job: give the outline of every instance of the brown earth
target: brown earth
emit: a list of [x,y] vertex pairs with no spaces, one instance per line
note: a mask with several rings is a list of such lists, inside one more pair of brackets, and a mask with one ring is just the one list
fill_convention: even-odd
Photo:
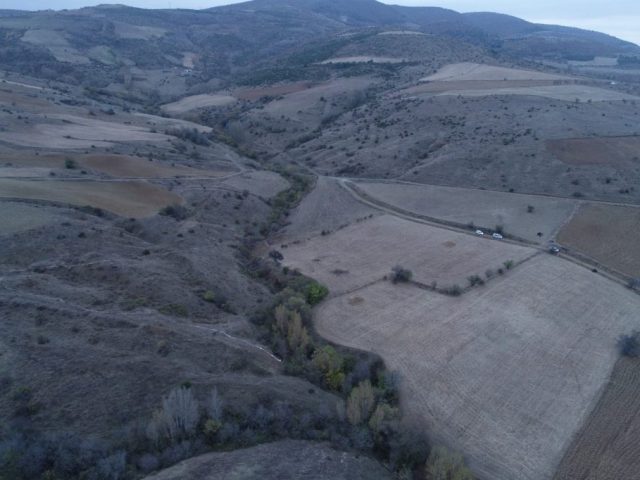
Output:
[[627,167],[640,164],[640,137],[632,136],[628,137],[611,137],[589,138],[560,139],[548,140],[546,144],[548,150],[560,160],[571,165],[607,165],[613,167]]
[[561,229],[557,238],[560,243],[570,249],[574,249],[588,256],[607,267],[629,276],[640,277],[640,208],[609,205],[591,205],[583,206],[567,225]]
[[281,96],[305,90],[313,86],[312,82],[296,82],[294,83],[268,86],[260,88],[246,89],[241,89],[233,91],[233,95],[238,98],[244,100],[254,101],[266,96]]
[[640,359],[621,358],[616,365],[612,375],[598,403],[580,431],[563,459],[555,476],[555,480],[619,480],[623,479],[634,480],[640,477]]
[[154,215],[163,207],[176,203],[182,203],[182,199],[177,195],[155,185],[144,182],[133,182],[63,181],[56,181],[52,180],[34,181],[7,179],[0,179],[0,198],[16,198],[57,202],[81,206],[88,205],[106,210],[122,216],[138,218]]

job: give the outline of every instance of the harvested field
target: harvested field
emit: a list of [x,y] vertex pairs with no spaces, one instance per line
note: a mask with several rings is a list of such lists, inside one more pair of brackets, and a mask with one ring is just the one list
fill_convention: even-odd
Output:
[[351,225],[332,234],[315,237],[305,242],[291,245],[282,251],[285,265],[295,268],[327,285],[333,294],[341,294],[381,279],[397,264],[411,270],[415,280],[428,285],[435,281],[442,287],[455,284],[466,286],[467,277],[474,274],[483,275],[487,269],[498,269],[506,260],[521,261],[533,255],[535,250],[502,242],[478,238],[465,234],[404,220],[390,215],[383,215]]
[[572,77],[550,74],[542,72],[501,67],[467,62],[447,65],[434,74],[424,78],[420,81],[439,82],[462,81],[484,81],[523,80],[565,80]]
[[[109,147],[118,142],[164,142],[169,138],[165,135],[153,133],[146,128],[118,123],[85,118],[77,116],[60,114],[61,115],[49,115],[46,122],[37,123],[18,132],[12,131],[0,132],[0,140],[16,145],[31,147],[69,149],[89,148],[93,146],[100,147]],[[50,120],[58,120],[54,124]]]
[[409,30],[397,30],[395,31],[389,31],[381,32],[377,35],[387,36],[385,35],[410,35],[425,36],[429,35],[422,32]]
[[50,224],[55,222],[59,217],[51,213],[47,207],[27,205],[15,202],[0,201],[0,235],[5,235],[12,234],[29,230]]
[[457,299],[413,287],[379,283],[325,302],[317,311],[316,324],[319,333],[332,341],[381,354],[390,369],[401,373],[401,400],[413,423],[422,422],[436,440],[464,453],[478,477],[484,480],[543,480],[552,478],[565,450],[591,410],[617,359],[616,339],[619,334],[637,326],[640,298],[623,287],[572,263],[547,255],[540,255],[487,285],[472,290]]
[[322,480],[330,478],[334,480],[367,480],[374,479],[387,480],[392,478],[391,474],[374,460],[361,455],[337,451],[326,444],[303,441],[285,440],[277,442],[228,452],[216,452],[189,459],[158,473],[145,478],[145,480],[254,480],[296,478],[311,480]]
[[574,249],[581,253],[585,254],[603,265],[633,277],[640,277],[640,207],[626,207],[611,205],[595,205],[589,204],[583,206],[567,225],[559,232],[558,241],[569,249]]
[[125,39],[144,40],[148,40],[157,37],[162,37],[168,32],[164,29],[156,27],[136,25],[120,22],[113,22],[115,29],[115,34],[120,37]]
[[548,140],[546,144],[549,151],[562,161],[571,165],[606,165],[614,167],[627,167],[640,164],[640,137],[631,136],[629,137],[608,137],[561,139]]
[[474,97],[478,96],[495,95],[513,95],[536,96],[544,97],[564,101],[575,101],[576,99],[582,102],[593,101],[597,102],[606,101],[640,100],[640,97],[627,94],[612,90],[581,85],[561,85],[518,88],[498,88],[490,90],[474,90],[470,89],[452,90],[439,95],[456,95]]
[[122,216],[140,218],[154,215],[162,208],[168,205],[182,202],[180,197],[160,187],[144,182],[130,182],[64,181],[43,180],[37,181],[6,179],[0,179],[0,198],[16,198],[47,201],[80,206],[87,205],[109,211]]
[[219,170],[202,170],[179,165],[173,166],[157,161],[150,161],[143,158],[125,155],[105,154],[81,155],[30,155],[22,153],[13,153],[4,155],[5,165],[11,165],[11,167],[3,167],[0,163],[0,177],[16,176],[20,177],[31,176],[47,176],[51,169],[60,169],[65,168],[65,161],[69,159],[74,160],[79,168],[88,169],[115,177],[124,178],[162,178],[185,177],[217,177],[228,175],[231,171]]
[[456,91],[463,91],[476,90],[480,91],[487,90],[493,90],[505,88],[517,88],[536,87],[551,86],[559,81],[549,80],[498,80],[494,81],[490,80],[470,81],[448,81],[424,83],[405,89],[398,93],[408,95],[413,95],[425,93],[431,93],[435,94]]
[[314,86],[309,82],[297,82],[293,83],[275,85],[259,88],[234,90],[233,94],[235,97],[243,100],[254,101],[266,96],[281,96],[305,90]]
[[146,124],[152,126],[163,129],[184,128],[196,129],[197,130],[204,133],[208,133],[212,131],[212,128],[185,120],[173,118],[169,118],[153,115],[134,112],[135,116],[146,120]]
[[234,97],[229,95],[207,94],[200,95],[196,95],[183,98],[181,100],[171,103],[163,105],[162,110],[170,114],[181,114],[201,108],[226,106],[236,102],[238,100]]
[[330,232],[372,215],[378,215],[380,212],[354,199],[352,195],[339,185],[337,180],[319,176],[314,190],[306,196],[302,202],[292,213],[289,217],[289,222],[284,233],[286,241],[297,239],[305,239],[319,234],[323,231]]
[[600,400],[564,457],[554,478],[558,480],[614,480],[639,478],[640,469],[640,359],[621,358],[618,362]]
[[[358,188],[371,197],[397,208],[413,213],[462,225],[473,224],[480,227],[493,229],[498,225],[503,225],[505,233],[534,242],[543,242],[552,238],[558,230],[571,215],[577,205],[576,201],[567,199],[450,187],[386,183],[357,183]],[[528,213],[529,207],[533,207],[533,211]]]
[[326,64],[361,63],[374,63],[389,64],[402,63],[407,60],[400,58],[387,57],[373,56],[351,56],[349,57],[340,57],[328,59],[324,61],[320,62],[320,64]]

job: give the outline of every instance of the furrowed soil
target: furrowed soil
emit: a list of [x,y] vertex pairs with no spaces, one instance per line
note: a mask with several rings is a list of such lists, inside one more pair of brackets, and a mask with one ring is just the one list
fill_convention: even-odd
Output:
[[379,353],[392,370],[401,374],[401,400],[411,422],[423,425],[435,441],[465,453],[475,474],[481,479],[502,480],[539,480],[552,478],[565,450],[591,411],[617,359],[616,339],[618,335],[637,326],[640,298],[623,287],[572,263],[550,256],[539,256],[483,287],[476,288],[456,299],[410,286],[379,283],[329,300],[317,310],[316,326],[319,333],[334,342]]

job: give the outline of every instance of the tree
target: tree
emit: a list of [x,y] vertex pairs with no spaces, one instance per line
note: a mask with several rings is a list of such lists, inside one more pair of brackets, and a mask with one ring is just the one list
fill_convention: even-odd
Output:
[[322,374],[325,385],[329,388],[336,391],[340,390],[345,377],[343,369],[343,357],[332,347],[327,345],[316,350],[313,355],[312,363],[320,372]]
[[365,380],[352,390],[347,401],[347,408],[346,410],[347,418],[352,425],[359,425],[368,420],[371,415],[376,402],[375,395],[370,380]]
[[402,267],[398,265],[393,267],[391,277],[392,283],[396,284],[399,283],[406,283],[411,281],[413,275],[411,271]]
[[634,358],[640,356],[640,331],[636,331],[629,335],[623,335],[619,338],[617,343],[619,351],[621,355]]
[[303,326],[301,317],[298,312],[292,312],[288,325],[287,340],[288,345],[292,352],[305,352],[310,343],[309,336],[307,329]]
[[193,395],[191,389],[185,387],[181,387],[171,391],[168,396],[163,399],[161,408],[153,413],[152,419],[147,428],[147,436],[153,441],[158,443],[166,439],[173,441],[189,437],[194,434],[199,420],[198,404]]
[[432,450],[426,465],[426,477],[430,480],[473,480],[473,476],[470,470],[464,464],[463,457],[459,454],[449,452],[445,447],[437,447]]

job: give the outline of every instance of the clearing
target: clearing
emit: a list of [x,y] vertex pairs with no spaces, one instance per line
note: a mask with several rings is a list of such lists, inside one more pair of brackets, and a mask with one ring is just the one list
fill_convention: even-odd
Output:
[[[573,200],[539,196],[452,187],[390,183],[357,183],[357,188],[370,197],[396,208],[416,214],[465,226],[471,223],[482,228],[494,228],[500,224],[506,233],[533,242],[541,242],[551,239],[576,208],[577,202]],[[533,211],[529,214],[529,207],[533,207]]]
[[429,285],[436,281],[441,288],[457,284],[462,287],[466,286],[468,275],[484,275],[486,270],[500,268],[506,260],[512,260],[517,263],[533,255],[536,251],[529,248],[461,233],[414,222],[389,215],[381,215],[349,226],[329,235],[321,235],[304,242],[291,244],[282,251],[285,265],[295,268],[327,285],[333,295],[353,290],[382,279],[397,264],[411,270],[416,281]]
[[559,232],[558,240],[562,245],[580,252],[588,256],[607,267],[632,277],[640,277],[640,208],[611,205],[602,205],[588,204],[583,206],[566,226]]
[[215,107],[220,107],[230,105],[236,102],[236,98],[230,95],[216,94],[203,94],[199,95],[195,95],[183,98],[177,101],[162,106],[162,110],[170,114],[183,114],[200,108]]
[[[550,479],[572,439],[593,407],[618,357],[616,336],[637,326],[640,298],[623,287],[572,263],[547,255],[540,255],[483,287],[475,288],[461,297],[454,298],[409,286],[380,282],[350,294],[332,298],[319,307],[316,316],[317,332],[331,341],[380,354],[390,368],[401,373],[401,400],[412,422],[422,422],[437,442],[464,452],[478,478],[496,480],[533,480]],[[358,251],[367,256],[366,247],[358,245]]]
[[555,476],[555,480],[613,480],[637,478],[640,467],[640,405],[640,359],[621,358],[618,362],[600,400],[565,456]]
[[0,198],[16,198],[47,201],[82,206],[88,205],[97,208],[103,209],[125,217],[142,218],[156,214],[163,207],[177,203],[182,203],[182,199],[177,195],[168,191],[161,187],[144,182],[111,181],[107,182],[91,181],[58,181],[50,180],[36,181],[5,179],[0,179]]
[[560,160],[571,165],[606,165],[614,167],[627,167],[640,164],[640,137],[636,136],[626,137],[607,137],[560,139],[547,140],[546,145],[548,150]]

